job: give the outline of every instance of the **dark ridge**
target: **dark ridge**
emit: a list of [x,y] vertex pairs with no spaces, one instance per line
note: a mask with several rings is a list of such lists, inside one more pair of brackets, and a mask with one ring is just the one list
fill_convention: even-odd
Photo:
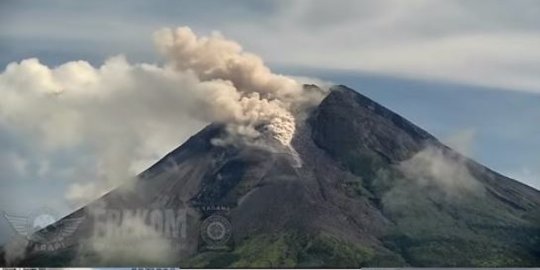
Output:
[[332,91],[326,99],[338,99],[345,103],[348,102],[354,101],[363,106],[370,109],[376,114],[390,120],[395,125],[411,135],[411,136],[419,138],[423,140],[430,140],[437,141],[437,139],[426,131],[404,118],[385,107],[362,94],[344,85],[338,85],[331,88]]

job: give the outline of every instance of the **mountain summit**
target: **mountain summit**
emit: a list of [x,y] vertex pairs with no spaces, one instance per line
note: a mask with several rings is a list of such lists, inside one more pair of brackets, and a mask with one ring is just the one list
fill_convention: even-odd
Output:
[[[101,264],[107,266],[130,265],[180,265],[184,267],[349,267],[374,266],[540,266],[540,192],[532,188],[497,173],[454,151],[423,130],[402,117],[346,86],[334,86],[324,100],[299,122],[290,146],[271,141],[266,144],[220,144],[214,143],[227,132],[223,125],[212,123],[143,173],[134,181],[64,218],[81,220],[80,225],[64,239],[60,248],[50,252],[29,252],[19,265],[72,265],[77,266]],[[114,226],[131,226],[131,232],[121,238],[105,237],[102,242],[95,241],[96,209],[116,209],[116,215],[123,215],[121,210],[154,209],[181,209],[180,226],[162,223],[178,230],[160,237],[160,242],[130,240],[138,236],[133,215],[114,219]],[[61,221],[47,229],[49,234],[65,230],[66,222]],[[143,226],[154,218],[142,214]],[[169,255],[172,247],[182,247]],[[111,248],[111,242],[121,245]]]

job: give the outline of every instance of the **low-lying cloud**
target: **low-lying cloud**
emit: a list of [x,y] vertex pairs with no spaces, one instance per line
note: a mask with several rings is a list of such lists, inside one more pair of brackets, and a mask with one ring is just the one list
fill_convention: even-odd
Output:
[[7,265],[11,265],[15,262],[19,260],[24,257],[28,243],[28,240],[24,238],[19,237],[14,239],[6,244],[3,248],[4,256],[4,260]]
[[178,210],[157,208],[153,209],[109,209],[94,205],[88,209],[93,221],[93,229],[89,237],[84,239],[78,249],[75,257],[71,262],[76,265],[104,265],[126,265],[171,266],[178,263],[181,252],[187,248],[187,227],[186,211],[182,209]]
[[460,194],[464,192],[470,193],[471,192],[480,194],[483,190],[483,185],[471,175],[466,164],[464,157],[455,153],[449,154],[439,147],[429,146],[422,150],[409,159],[400,163],[399,168],[404,175],[411,181],[420,186],[434,186],[440,189],[443,193],[451,196]]

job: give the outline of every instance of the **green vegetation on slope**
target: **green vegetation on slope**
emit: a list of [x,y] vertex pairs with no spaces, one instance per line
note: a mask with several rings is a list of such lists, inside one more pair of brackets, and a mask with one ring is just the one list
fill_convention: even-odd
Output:
[[231,252],[207,252],[199,254],[185,262],[187,267],[217,267],[248,268],[301,267],[359,267],[366,266],[370,260],[374,259],[374,253],[371,249],[354,245],[326,235],[309,236],[301,233],[280,233],[282,234],[271,235],[265,234],[252,237],[243,241]]

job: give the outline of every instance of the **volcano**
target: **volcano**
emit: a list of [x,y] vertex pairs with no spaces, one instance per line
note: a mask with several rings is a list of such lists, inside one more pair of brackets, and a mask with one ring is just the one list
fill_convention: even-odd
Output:
[[[52,225],[47,231],[66,232],[61,246],[53,251],[31,251],[28,246],[26,256],[15,264],[30,266],[60,266],[179,265],[183,267],[349,267],[376,266],[540,266],[540,191],[497,173],[451,149],[424,130],[372,100],[345,86],[334,86],[324,100],[297,123],[295,135],[289,147],[267,138],[267,144],[220,145],[213,142],[227,131],[223,124],[210,124],[144,172],[126,188],[115,190]],[[172,261],[144,260],[136,256],[111,256],[103,260],[96,250],[84,253],[83,247],[95,229],[96,218],[91,216],[92,208],[102,204],[111,209],[183,209],[182,225],[173,228],[180,230],[181,239],[166,242],[183,242],[180,250],[173,254]],[[121,244],[128,249],[145,249],[145,244]],[[68,220],[79,220],[78,225],[68,228]]]

